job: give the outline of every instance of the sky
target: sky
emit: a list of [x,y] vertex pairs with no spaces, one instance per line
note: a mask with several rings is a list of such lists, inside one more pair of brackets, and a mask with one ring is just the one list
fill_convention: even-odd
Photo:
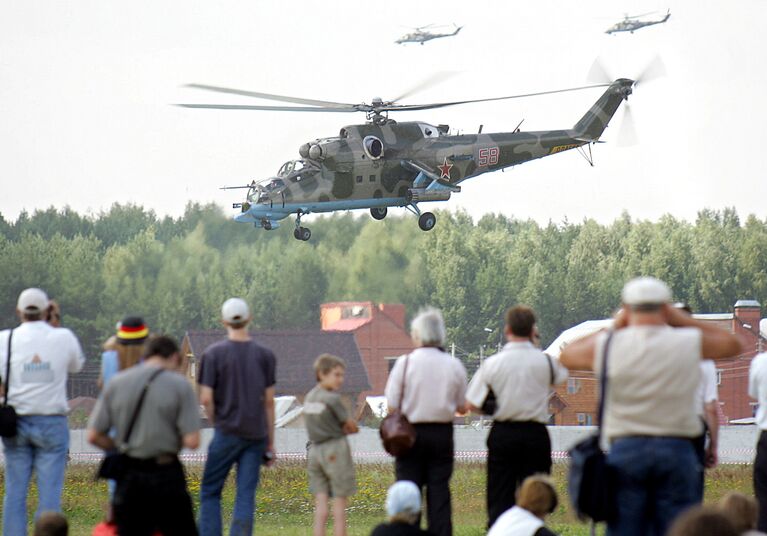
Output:
[[[629,100],[639,142],[627,148],[617,143],[623,111],[618,113],[594,150],[594,168],[574,150],[466,181],[449,202],[432,204],[430,208],[464,209],[476,219],[491,212],[544,223],[593,219],[608,224],[626,210],[633,218],[656,220],[665,213],[693,222],[699,209],[734,207],[743,218],[752,213],[764,220],[767,195],[767,160],[761,144],[766,115],[767,41],[762,22],[767,19],[765,0],[710,1],[610,0],[517,2],[494,0],[394,0],[372,3],[349,0],[314,2],[309,0],[197,2],[137,2],[0,0],[0,215],[14,221],[22,210],[69,207],[94,216],[117,202],[139,204],[161,215],[180,216],[188,202],[217,203],[234,216],[230,203],[242,200],[243,190],[223,191],[218,188],[273,176],[284,161],[298,158],[298,147],[308,140],[335,135],[343,125],[364,122],[364,115],[262,112],[186,109],[170,105],[181,102],[275,104],[184,88],[185,83],[200,83],[324,100],[354,103],[395,97],[439,72],[446,80],[402,101],[407,104],[500,96],[583,85],[596,57],[614,77],[635,78],[656,55],[664,62],[666,76],[638,86]],[[603,92],[600,88],[573,93],[397,114],[394,119],[444,123],[463,133],[511,131],[523,118],[522,130],[569,129]],[[393,42],[413,26],[454,23],[465,26],[458,36],[421,45],[397,45]],[[657,11],[658,18],[671,8],[670,22],[628,34],[607,35],[603,31],[627,14]]]

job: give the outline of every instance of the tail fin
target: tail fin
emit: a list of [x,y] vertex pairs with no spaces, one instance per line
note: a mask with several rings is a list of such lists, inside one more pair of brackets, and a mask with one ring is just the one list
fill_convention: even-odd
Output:
[[602,134],[623,100],[627,100],[628,96],[632,93],[632,88],[634,84],[633,80],[623,78],[614,81],[600,98],[580,120],[576,124],[573,128],[579,138],[596,141]]

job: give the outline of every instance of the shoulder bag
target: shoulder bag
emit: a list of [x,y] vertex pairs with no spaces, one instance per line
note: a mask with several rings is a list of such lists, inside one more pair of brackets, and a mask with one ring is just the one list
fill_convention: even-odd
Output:
[[11,329],[8,336],[7,355],[7,361],[5,379],[4,399],[3,403],[0,407],[0,437],[11,438],[17,436],[18,418],[15,409],[8,404],[8,397],[10,386],[11,354],[11,345],[13,329]]
[[150,384],[164,369],[160,368],[151,375],[143,388],[132,416],[125,436],[120,447],[114,450],[106,452],[105,456],[101,463],[97,472],[97,478],[101,478],[119,481],[124,477],[127,471],[128,461],[128,456],[125,452],[133,429],[141,409]]
[[611,520],[615,510],[614,491],[612,474],[607,463],[606,455],[600,445],[601,429],[606,398],[609,346],[614,332],[611,330],[607,337],[604,348],[600,384],[600,396],[598,410],[598,428],[597,433],[575,445],[569,452],[571,461],[569,470],[568,487],[569,496],[578,516],[582,518],[589,518],[594,522],[599,522]]
[[413,426],[402,412],[402,404],[404,395],[407,367],[410,355],[405,357],[405,363],[403,373],[401,390],[399,400],[398,407],[389,413],[382,421],[379,430],[384,448],[388,453],[396,457],[404,455],[411,449],[415,442],[416,436],[416,432]]

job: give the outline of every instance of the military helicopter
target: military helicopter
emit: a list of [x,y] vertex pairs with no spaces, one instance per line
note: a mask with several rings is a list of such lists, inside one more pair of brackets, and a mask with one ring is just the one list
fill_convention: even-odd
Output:
[[[433,229],[436,223],[435,214],[421,211],[418,204],[425,202],[446,201],[461,190],[460,183],[467,179],[576,148],[591,164],[590,145],[597,142],[621,103],[631,95],[635,80],[620,78],[609,83],[501,97],[415,105],[398,104],[399,97],[391,101],[374,98],[371,103],[352,104],[292,97],[198,84],[189,84],[193,88],[290,103],[300,106],[272,106],[229,104],[178,104],[188,108],[348,113],[361,112],[366,113],[367,123],[342,127],[337,136],[316,139],[299,146],[300,159],[287,161],[273,177],[243,186],[227,187],[247,189],[246,201],[233,204],[242,211],[234,219],[267,230],[279,228],[279,221],[291,215],[296,214],[294,238],[306,241],[312,232],[301,224],[301,217],[308,214],[367,208],[375,220],[385,219],[389,207],[404,207],[418,217],[418,225],[424,232]],[[425,110],[469,103],[494,101],[579,90],[607,86],[604,93],[571,129],[523,132],[518,126],[511,132],[483,134],[481,126],[477,134],[451,135],[448,125],[434,125],[421,121],[398,122],[388,117],[390,112]],[[582,148],[588,145],[589,155]]]
[[611,34],[621,32],[628,32],[633,33],[634,31],[648,26],[665,23],[670,17],[670,9],[662,19],[645,21],[637,20],[641,17],[652,14],[652,12],[633,16],[625,15],[624,20],[615,24],[604,33]]
[[394,42],[397,44],[414,43],[419,43],[422,45],[427,41],[439,38],[450,37],[458,34],[462,27],[454,25],[455,30],[451,33],[433,33],[425,30],[434,26],[435,25],[430,25],[414,28],[414,32],[409,33],[403,36]]

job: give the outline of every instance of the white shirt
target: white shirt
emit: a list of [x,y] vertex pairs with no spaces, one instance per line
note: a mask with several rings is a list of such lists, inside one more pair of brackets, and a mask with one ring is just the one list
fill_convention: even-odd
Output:
[[499,517],[490,529],[487,536],[533,536],[537,530],[544,526],[544,522],[539,518],[530,512],[518,506],[513,506]]
[[457,408],[464,405],[467,381],[466,370],[459,360],[436,348],[417,348],[408,356],[398,358],[389,376],[385,390],[388,408],[398,408],[406,357],[408,360],[404,394],[401,411],[413,423],[452,423]]
[[529,342],[508,342],[499,353],[489,357],[480,367],[470,382],[466,398],[474,407],[481,407],[491,387],[496,397],[497,409],[492,418],[501,421],[536,421],[544,424],[548,422],[548,402],[552,385],[564,382],[568,376],[568,370],[559,363],[558,359],[551,358]]
[[701,379],[696,395],[695,405],[696,413],[702,417],[705,415],[705,405],[711,402],[718,400],[718,393],[717,384],[716,367],[712,359],[702,360],[700,365]]
[[[66,395],[66,385],[68,374],[80,371],[85,360],[79,341],[68,328],[55,328],[43,321],[24,322],[13,330],[11,346],[11,365],[8,404],[13,406],[19,415],[64,415],[68,413],[68,407]],[[5,383],[9,329],[0,333],[0,375]]]
[[748,395],[758,401],[758,407],[756,415],[756,423],[760,430],[767,430],[767,353],[760,353],[751,361],[749,373],[749,384]]

